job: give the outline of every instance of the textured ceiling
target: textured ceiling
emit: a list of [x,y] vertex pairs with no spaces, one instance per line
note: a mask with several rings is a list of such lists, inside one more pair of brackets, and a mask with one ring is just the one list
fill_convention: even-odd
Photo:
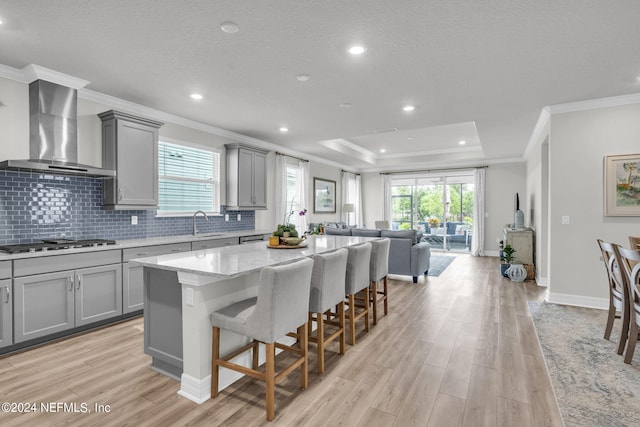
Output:
[[[62,2],[43,0],[6,0],[0,3],[0,64],[18,69],[32,63],[90,81],[89,89],[282,146],[283,151],[324,158],[348,167],[369,170],[436,164],[454,164],[521,158],[543,106],[639,92],[640,66],[640,2],[636,0],[611,2],[576,0],[501,1],[351,0],[304,1],[192,0],[66,0]],[[365,44],[369,50],[359,58],[348,55],[347,46],[357,42]],[[241,30],[235,34],[224,33],[219,25],[227,20],[236,23]],[[405,103],[417,106],[411,114],[401,111]],[[203,101],[188,98],[193,91],[204,95]],[[311,76],[307,83],[296,80],[299,73]],[[291,129],[286,135],[279,132],[281,125]],[[464,147],[457,144],[461,138],[468,142]]]

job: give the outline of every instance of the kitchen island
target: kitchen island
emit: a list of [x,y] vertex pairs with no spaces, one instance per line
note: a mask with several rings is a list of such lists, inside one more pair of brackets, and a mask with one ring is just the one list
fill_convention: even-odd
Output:
[[[312,236],[305,241],[306,247],[295,249],[272,249],[264,242],[179,253],[137,259],[130,261],[144,266],[145,352],[152,356],[152,369],[180,380],[181,386],[179,394],[197,403],[202,403],[210,398],[211,331],[209,313],[246,298],[257,296],[260,270],[264,267],[287,263],[304,257],[370,241],[377,238],[353,236],[324,236]],[[221,341],[221,353],[226,353],[249,341],[247,338],[222,330]],[[220,390],[240,378],[240,374],[222,369],[220,375]],[[235,361],[241,363],[251,363],[245,354],[246,361],[241,357]]]

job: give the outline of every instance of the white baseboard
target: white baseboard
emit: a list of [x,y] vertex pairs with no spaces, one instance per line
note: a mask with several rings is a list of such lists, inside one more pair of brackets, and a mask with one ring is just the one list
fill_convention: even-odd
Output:
[[210,391],[211,381],[210,375],[202,379],[198,379],[183,373],[181,377],[181,387],[178,394],[198,404],[201,404],[210,399],[211,395]]
[[535,280],[537,285],[541,287],[548,287],[548,279],[549,278],[536,275]]
[[488,256],[499,257],[499,251],[484,251],[484,256]]
[[606,298],[602,298],[556,293],[550,292],[547,299],[548,302],[564,305],[569,305],[582,307],[602,309],[607,310],[609,306],[609,300]]

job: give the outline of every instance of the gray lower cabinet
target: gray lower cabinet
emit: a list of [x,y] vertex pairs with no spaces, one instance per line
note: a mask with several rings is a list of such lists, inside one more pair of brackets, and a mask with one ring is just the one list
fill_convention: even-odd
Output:
[[13,325],[12,302],[12,283],[11,279],[0,280],[0,348],[13,344]]
[[122,314],[122,268],[121,264],[116,264],[82,269],[75,272],[75,326],[80,326],[111,318]]
[[15,260],[13,268],[15,277],[13,282],[14,322],[14,344],[64,331],[76,327],[115,317],[122,314],[122,270],[120,250],[110,250],[71,255],[65,255]]
[[121,264],[110,265],[21,277],[14,279],[14,300],[15,310],[14,321],[15,343],[41,337],[72,328],[108,319],[122,314],[122,281]]
[[185,243],[149,246],[125,249],[123,251],[123,312],[124,314],[143,309],[144,305],[143,297],[144,281],[144,275],[142,266],[131,265],[128,261],[132,259],[152,256],[156,256],[173,253],[186,252],[191,250],[191,244],[187,242]]
[[14,341],[17,343],[63,331],[74,327],[74,271],[65,271],[22,277],[14,279]]

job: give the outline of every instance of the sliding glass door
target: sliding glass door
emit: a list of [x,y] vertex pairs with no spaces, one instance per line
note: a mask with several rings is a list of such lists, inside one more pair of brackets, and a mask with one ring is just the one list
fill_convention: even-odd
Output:
[[434,249],[469,252],[471,248],[473,221],[474,175],[466,170],[465,173],[455,173],[409,177],[402,177],[392,178],[392,197],[391,201],[392,227],[396,229],[417,229],[424,233],[424,239],[430,242]]

